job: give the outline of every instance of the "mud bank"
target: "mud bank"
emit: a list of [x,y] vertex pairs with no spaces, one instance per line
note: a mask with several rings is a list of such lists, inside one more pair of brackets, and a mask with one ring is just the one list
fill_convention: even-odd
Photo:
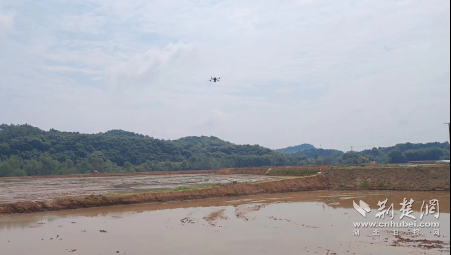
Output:
[[286,166],[282,167],[262,167],[242,168],[238,168],[222,169],[217,172],[219,174],[241,174],[260,175],[268,175],[271,171],[286,170],[288,170],[287,169],[296,171],[301,170],[320,170],[321,166]]
[[120,205],[136,204],[158,202],[178,201],[224,197],[235,197],[262,194],[282,193],[293,192],[328,189],[330,186],[324,175],[312,176],[314,177],[297,178],[259,183],[239,184],[231,184],[198,190],[192,190],[175,192],[153,193],[129,194],[115,196],[111,195],[79,197],[73,198],[66,198],[43,202],[22,202],[10,204],[4,204],[0,205],[0,214],[25,213],[31,213],[49,211],[55,211],[73,209]]
[[[296,177],[288,179],[267,181],[258,183],[250,183],[224,184],[213,182],[219,186],[189,190],[179,190],[156,192],[149,190],[140,189],[140,193],[129,193],[114,195],[102,194],[98,192],[77,195],[69,194],[73,197],[67,197],[45,201],[28,201],[5,204],[0,204],[0,214],[27,213],[108,206],[116,205],[140,204],[145,203],[192,200],[210,198],[235,197],[264,194],[270,194],[317,190],[389,190],[412,191],[450,191],[450,165],[426,166],[405,166],[379,165],[377,166],[328,166],[323,169],[323,174],[301,178]],[[217,177],[221,175],[228,176],[235,174],[243,174],[251,176],[266,176],[275,171],[282,170],[316,170],[317,166],[308,167],[302,166],[300,167],[270,167],[235,169],[225,169],[215,172]],[[129,183],[122,183],[119,188],[126,188],[136,190],[136,180],[132,179]],[[198,185],[199,181],[191,181],[191,185]],[[181,178],[180,173],[172,173]],[[93,193],[97,195],[86,196]],[[182,185],[186,186],[186,180]],[[178,180],[174,177],[173,182]],[[96,181],[101,180],[96,177]]]
[[392,190],[415,191],[450,191],[450,165],[442,165],[440,166],[395,167],[373,168],[356,167],[350,168],[328,169],[324,171],[324,175],[327,179],[332,189],[373,190]]

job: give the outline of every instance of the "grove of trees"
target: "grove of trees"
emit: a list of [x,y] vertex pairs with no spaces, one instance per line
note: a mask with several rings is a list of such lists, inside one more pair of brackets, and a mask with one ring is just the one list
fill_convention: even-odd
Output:
[[97,134],[81,134],[77,132],[61,132],[56,130],[44,131],[30,125],[10,125],[2,124],[0,128],[0,177],[15,176],[58,175],[91,173],[94,169],[104,173],[164,171],[199,170],[211,170],[223,168],[308,165],[359,164],[358,156],[364,156],[381,163],[403,163],[408,161],[450,159],[449,143],[411,144],[401,144],[387,148],[375,148],[357,153],[346,153],[336,150],[317,149],[312,146],[306,145],[301,146],[304,150],[293,152],[294,146],[286,153],[269,149],[256,145],[237,145],[227,142],[215,137],[188,137],[175,140],[161,140],[146,136],[120,130],[115,130]]

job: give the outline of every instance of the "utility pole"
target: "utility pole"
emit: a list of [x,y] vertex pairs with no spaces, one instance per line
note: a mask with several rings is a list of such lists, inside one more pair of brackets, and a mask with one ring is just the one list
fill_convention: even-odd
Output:
[[349,146],[351,147],[352,161],[352,165],[354,165],[354,153],[353,148],[356,146]]
[[[324,159],[322,155],[321,157],[322,163],[322,167],[324,164]],[[322,144],[320,144],[320,149],[322,152]]]
[[449,138],[451,144],[451,123],[444,123],[449,126]]

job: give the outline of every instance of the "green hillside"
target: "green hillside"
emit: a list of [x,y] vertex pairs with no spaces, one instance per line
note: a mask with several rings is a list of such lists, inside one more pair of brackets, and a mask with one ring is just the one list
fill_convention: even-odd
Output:
[[81,134],[77,132],[61,132],[56,130],[44,131],[29,125],[0,125],[0,176],[23,175],[34,175],[86,173],[96,170],[104,172],[166,171],[189,170],[204,170],[234,167],[243,167],[273,165],[286,165],[290,163],[285,155],[260,146],[244,145],[237,145],[223,141],[215,137],[186,137],[174,141],[154,139],[154,138],[120,130],[115,130],[97,134]]
[[299,145],[285,148],[276,150],[283,153],[290,154],[297,153],[297,152],[306,150],[315,149],[315,147],[313,145],[309,144],[301,144],[303,145]]
[[346,153],[337,150],[317,149],[310,145],[293,146],[298,151],[288,154],[255,145],[237,145],[220,139],[216,137],[187,137],[172,141],[156,139],[151,137],[121,130],[112,130],[104,133],[94,134],[81,134],[77,132],[63,132],[52,129],[47,131],[28,125],[10,125],[2,124],[0,128],[0,177],[11,176],[21,176],[77,174],[89,173],[96,169],[102,173],[194,170],[211,170],[223,168],[274,166],[353,164],[359,164],[358,156],[364,156],[381,163],[404,163],[408,161],[450,159],[449,143],[408,144],[399,144],[393,147],[379,148],[353,153]]

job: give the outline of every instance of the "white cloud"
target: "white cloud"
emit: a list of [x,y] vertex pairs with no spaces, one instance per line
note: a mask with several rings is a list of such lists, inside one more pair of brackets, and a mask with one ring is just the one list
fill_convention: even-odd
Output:
[[[0,42],[0,116],[8,123],[28,123],[42,127],[85,132],[99,132],[115,128],[120,128],[166,139],[190,135],[212,135],[241,144],[256,144],[276,148],[308,142],[328,148],[347,149],[352,145],[392,144],[405,135],[442,123],[450,114],[450,14],[449,1],[439,0],[440,4],[422,0],[404,1],[307,0],[257,1],[246,0],[218,1],[173,0],[161,1],[133,0],[85,0],[63,4],[56,0],[29,2],[26,9],[23,1],[8,1],[0,9],[15,10],[14,37]],[[443,141],[448,137],[438,131],[411,138],[411,142]],[[222,76],[221,83],[208,83],[210,76]],[[5,31],[4,15],[0,14],[0,33]]]
[[106,22],[105,18],[101,16],[97,16],[92,13],[81,15],[70,15],[64,16],[61,21],[62,29],[66,31],[74,32],[79,33],[89,33],[97,35],[101,33],[104,26]]
[[162,49],[154,48],[148,50],[142,54],[138,54],[131,56],[129,60],[125,62],[113,67],[109,72],[112,84],[118,86],[137,86],[141,85],[154,86],[158,85],[164,78],[164,83],[175,76],[179,75],[178,65],[181,61],[187,64],[187,60],[186,56],[193,51],[193,46],[188,44],[180,43],[171,43]]
[[4,34],[5,33],[13,26],[14,20],[14,14],[2,13],[2,11],[0,8],[0,35]]

